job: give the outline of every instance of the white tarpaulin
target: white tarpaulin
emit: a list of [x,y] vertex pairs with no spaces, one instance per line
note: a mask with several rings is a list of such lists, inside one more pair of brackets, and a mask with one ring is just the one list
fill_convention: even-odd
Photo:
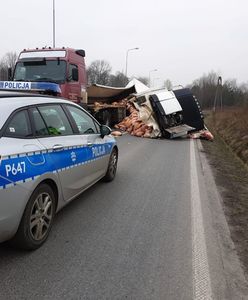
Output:
[[115,87],[107,86],[96,84],[94,84],[88,87],[87,90],[88,103],[92,103],[95,101],[105,101],[109,103],[109,102],[121,100],[128,97],[130,95],[136,93],[140,93],[149,90],[149,88],[141,82],[135,78],[130,81],[126,87]]
[[134,86],[135,88],[135,90],[137,94],[140,93],[144,92],[149,90],[149,87],[148,87],[140,81],[138,79],[134,78],[127,84],[126,88],[128,88]]

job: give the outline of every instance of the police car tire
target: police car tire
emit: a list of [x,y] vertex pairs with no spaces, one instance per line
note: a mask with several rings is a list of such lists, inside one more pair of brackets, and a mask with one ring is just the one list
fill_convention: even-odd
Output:
[[[12,240],[11,243],[14,247],[25,250],[34,250],[40,247],[46,240],[48,236],[51,229],[55,213],[56,202],[53,190],[48,184],[43,183],[36,188],[32,194],[27,204],[24,212],[17,232],[15,236]],[[45,193],[48,194],[51,200],[51,219],[47,230],[44,236],[39,240],[35,240],[32,236],[30,232],[30,218],[32,213],[32,209],[35,202],[38,196]]]
[[118,157],[118,153],[116,148],[114,148],[111,153],[110,157],[107,171],[103,179],[105,182],[109,182],[113,180],[115,178],[117,167]]

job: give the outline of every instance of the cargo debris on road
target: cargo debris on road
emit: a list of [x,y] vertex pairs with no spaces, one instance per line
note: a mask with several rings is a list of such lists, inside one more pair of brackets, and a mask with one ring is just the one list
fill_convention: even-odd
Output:
[[[151,89],[135,79],[124,88],[107,87],[94,84],[93,86],[89,87],[89,97],[92,104],[92,110],[96,118],[102,123],[115,128],[112,134],[115,136],[121,136],[124,131],[134,136],[149,138],[175,138],[180,137],[201,138],[213,140],[213,136],[206,128],[204,124],[204,118],[199,104],[196,98],[188,88],[179,87],[173,90],[168,90],[164,88],[158,89]],[[103,99],[99,96],[104,95]]]

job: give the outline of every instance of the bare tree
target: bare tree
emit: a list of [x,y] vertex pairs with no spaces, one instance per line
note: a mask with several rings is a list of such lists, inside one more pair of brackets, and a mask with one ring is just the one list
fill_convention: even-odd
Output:
[[8,69],[10,68],[12,72],[13,72],[17,58],[18,57],[16,52],[7,52],[0,61],[0,79],[3,80],[8,80]]
[[137,79],[147,86],[149,86],[149,78],[145,77],[138,77]]
[[0,63],[0,80],[8,80],[8,71],[4,65],[3,64],[1,60]]
[[95,83],[104,85],[108,85],[109,83],[111,69],[112,69],[110,65],[107,61],[103,60],[94,60],[90,65],[87,70],[88,82],[89,84],[93,84]]
[[16,52],[8,52],[7,54],[6,52],[5,59],[7,66],[13,70],[14,70],[15,64],[17,60],[18,56]]
[[197,97],[202,107],[204,108],[213,106],[215,95],[217,87],[218,77],[217,73],[213,72],[208,73],[207,75],[205,74],[201,77],[193,82],[192,85],[192,90],[193,92]]
[[127,85],[128,81],[127,75],[126,77],[125,74],[121,72],[116,72],[116,74],[114,75],[110,75],[110,77],[109,82],[110,86],[117,87],[125,87]]

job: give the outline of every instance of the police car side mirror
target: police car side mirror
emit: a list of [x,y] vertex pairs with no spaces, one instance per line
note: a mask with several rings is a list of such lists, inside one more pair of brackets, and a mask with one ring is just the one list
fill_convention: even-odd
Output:
[[111,133],[111,129],[107,126],[105,125],[101,125],[100,129],[100,133],[102,138],[105,136],[110,134]]

